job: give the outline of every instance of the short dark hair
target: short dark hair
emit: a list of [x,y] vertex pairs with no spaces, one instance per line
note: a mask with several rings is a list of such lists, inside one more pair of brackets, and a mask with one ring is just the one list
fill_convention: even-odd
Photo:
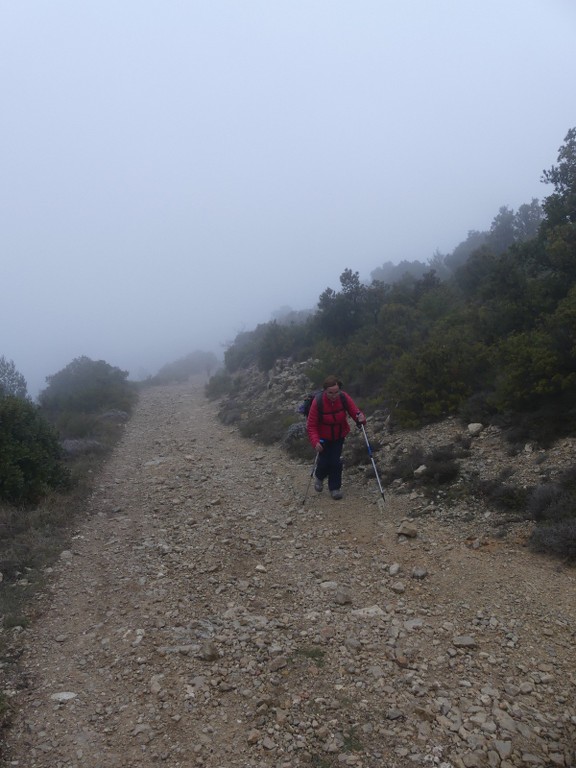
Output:
[[333,375],[328,375],[324,381],[323,386],[324,391],[330,387],[337,386],[342,389],[342,383],[337,377]]

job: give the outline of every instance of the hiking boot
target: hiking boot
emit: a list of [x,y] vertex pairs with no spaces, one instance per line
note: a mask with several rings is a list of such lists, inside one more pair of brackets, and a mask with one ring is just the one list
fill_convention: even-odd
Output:
[[316,477],[315,476],[314,485],[315,491],[320,492],[322,492],[323,488],[323,481]]
[[331,491],[331,495],[332,499],[337,500],[343,499],[343,495],[340,489],[336,489]]

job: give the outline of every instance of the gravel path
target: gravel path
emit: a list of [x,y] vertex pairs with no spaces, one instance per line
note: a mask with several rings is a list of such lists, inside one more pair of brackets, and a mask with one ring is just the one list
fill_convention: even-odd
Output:
[[576,724],[576,605],[575,572],[534,554],[510,539],[474,548],[464,523],[457,527],[428,517],[405,523],[411,502],[407,495],[391,495],[382,514],[376,484],[345,477],[345,500],[336,502],[312,489],[302,505],[310,468],[288,460],[278,448],[262,449],[216,421],[216,406],[204,400],[200,385],[146,389],[122,441],[105,469],[72,543],[53,573],[46,613],[24,634],[23,664],[30,686],[14,694],[19,713],[6,746],[6,764],[23,768],[141,768],[146,766],[243,768],[455,766],[459,767],[575,766]]

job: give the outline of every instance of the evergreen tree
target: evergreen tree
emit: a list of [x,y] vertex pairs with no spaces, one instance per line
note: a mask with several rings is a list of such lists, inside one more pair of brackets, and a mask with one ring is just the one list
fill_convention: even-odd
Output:
[[0,499],[16,504],[34,504],[52,488],[67,486],[70,476],[62,463],[62,453],[56,432],[42,415],[37,407],[28,400],[12,396],[0,398]]
[[23,399],[27,397],[27,386],[26,381],[23,375],[17,371],[13,361],[8,361],[4,356],[0,356],[0,397],[12,396]]

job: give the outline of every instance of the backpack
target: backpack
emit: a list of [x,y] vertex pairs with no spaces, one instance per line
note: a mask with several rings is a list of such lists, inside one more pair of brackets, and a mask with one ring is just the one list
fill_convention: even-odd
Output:
[[307,419],[314,398],[322,394],[322,390],[318,390],[307,394],[302,403],[297,407],[297,412],[301,414]]
[[[323,390],[319,390],[308,394],[298,408],[297,411],[307,418],[313,401],[316,398],[319,416],[322,416],[322,400]],[[347,411],[347,402],[344,393],[340,391],[340,396],[343,408]]]

